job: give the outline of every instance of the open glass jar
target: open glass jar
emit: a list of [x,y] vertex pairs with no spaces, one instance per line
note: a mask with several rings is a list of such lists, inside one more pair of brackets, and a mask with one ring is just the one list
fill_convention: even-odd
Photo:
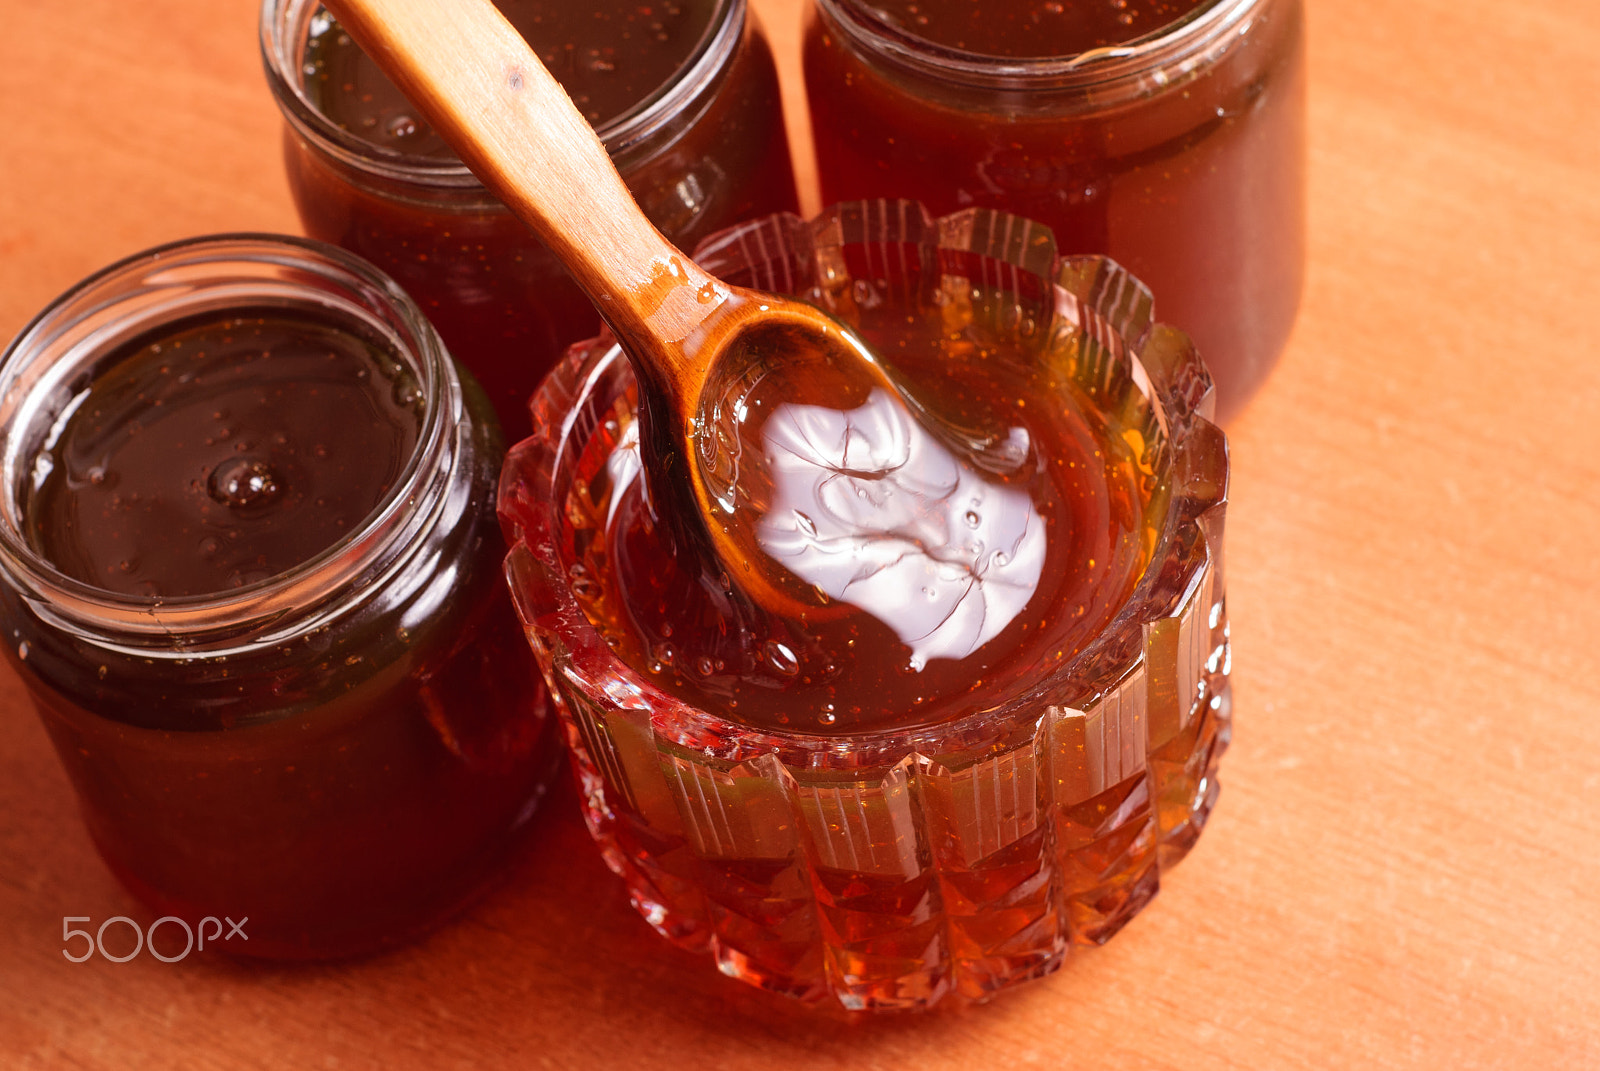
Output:
[[[831,731],[797,712],[792,727],[757,728],[727,705],[695,704],[662,686],[660,670],[624,661],[596,623],[607,571],[641,548],[616,532],[636,469],[627,456],[637,413],[630,365],[608,336],[573,349],[534,397],[540,431],[509,453],[499,505],[512,546],[507,566],[518,608],[559,704],[592,833],[645,919],[670,940],[713,953],[722,972],[805,1001],[836,1001],[850,1009],[925,1007],[953,995],[974,1000],[1058,968],[1072,947],[1104,942],[1155,894],[1161,873],[1191,848],[1217,796],[1216,765],[1229,736],[1229,663],[1221,554],[1228,457],[1224,437],[1207,419],[1211,383],[1184,335],[1153,320],[1150,291],[1104,257],[1058,257],[1048,230],[1002,213],[974,209],[935,220],[913,201],[840,204],[810,223],[785,215],[734,228],[700,246],[695,260],[728,282],[804,296],[874,339],[913,318],[928,318],[962,342],[951,361],[1018,361],[1047,373],[1065,407],[1088,414],[1127,463],[1127,494],[1119,498],[1144,563],[1105,627],[1071,657],[1046,670],[1033,661],[1007,668],[1002,699],[906,728]],[[958,371],[935,361],[930,377]]]
[[[23,680],[76,790],[92,840],[113,870],[152,910],[198,925],[207,917],[250,920],[226,951],[269,957],[326,957],[367,952],[399,940],[455,911],[480,884],[534,809],[557,749],[544,693],[503,585],[493,498],[503,442],[482,391],[458,373],[428,322],[392,282],[341,250],[295,239],[232,234],[181,242],[134,256],[91,277],[55,301],[20,334],[0,360],[0,611],[6,655]],[[388,472],[369,506],[333,520],[342,533],[261,578],[246,570],[225,585],[187,583],[239,536],[265,530],[265,555],[329,517],[340,473]],[[104,546],[144,523],[147,514],[141,554],[114,555],[106,583],[55,548]],[[208,429],[152,456],[145,443],[170,443],[173,424]],[[79,504],[54,512],[43,499],[52,485]],[[192,506],[204,520],[191,528],[172,520]],[[97,438],[72,430],[106,416]],[[394,419],[367,436],[374,413]]]
[[[1160,294],[1164,316],[1184,326],[1214,375],[1219,420],[1228,421],[1253,395],[1282,353],[1298,306],[1304,262],[1304,151],[1305,79],[1302,0],[1210,0],[1176,5],[1188,14],[1136,39],[1067,56],[995,55],[935,43],[914,23],[895,22],[868,0],[816,0],[809,6],[803,58],[824,203],[862,197],[911,196],[940,213],[976,205],[1010,211],[1052,227],[1063,250],[1111,256]],[[997,23],[1005,16],[1023,24],[1020,11],[964,6]],[[948,7],[931,0],[920,8]]]
[[[381,142],[331,120],[309,86],[324,74],[309,58],[309,40],[339,34],[315,0],[264,0],[260,33],[267,78],[286,121],[284,151],[290,186],[307,234],[358,253],[397,280],[431,319],[454,354],[483,384],[513,441],[528,432],[527,396],[566,346],[594,334],[600,319],[588,300],[529,231],[450,153],[418,154],[403,139]],[[682,249],[739,219],[796,208],[796,194],[773,61],[766,37],[743,0],[681,0],[673,6],[703,28],[694,40],[660,45],[682,50],[684,58],[656,84],[638,86],[638,100],[613,117],[602,117],[596,131],[651,222]],[[617,20],[615,46],[625,30],[642,39],[651,28]],[[622,12],[621,5],[595,3],[595,15]],[[534,41],[540,51],[561,47],[562,42]]]

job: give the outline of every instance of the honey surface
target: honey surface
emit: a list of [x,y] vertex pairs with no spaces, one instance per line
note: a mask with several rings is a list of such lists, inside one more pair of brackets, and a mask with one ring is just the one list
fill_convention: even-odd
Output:
[[270,578],[313,558],[357,530],[400,476],[418,436],[422,403],[415,382],[401,373],[394,359],[347,333],[311,319],[267,311],[202,318],[134,341],[108,359],[85,389],[69,402],[33,463],[34,483],[25,503],[28,536],[37,550],[61,572],[105,590],[137,595],[181,596],[217,593]]

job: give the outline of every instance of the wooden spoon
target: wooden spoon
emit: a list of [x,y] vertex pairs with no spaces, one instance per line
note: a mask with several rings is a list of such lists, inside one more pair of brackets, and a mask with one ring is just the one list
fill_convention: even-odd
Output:
[[769,494],[748,416],[800,393],[833,397],[842,408],[878,389],[901,396],[869,349],[854,333],[817,308],[787,297],[730,286],[704,272],[660,234],[637,205],[590,125],[519,34],[489,0],[324,0],[327,9],[418,107],[481,181],[537,234],[594,302],[629,356],[639,384],[643,460],[654,487],[689,491],[671,497],[700,516],[714,553],[756,601],[774,610],[824,603],[804,582],[780,569],[765,568],[754,530]]

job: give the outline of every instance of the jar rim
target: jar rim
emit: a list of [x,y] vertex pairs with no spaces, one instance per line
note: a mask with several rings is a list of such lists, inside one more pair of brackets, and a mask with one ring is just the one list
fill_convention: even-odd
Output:
[[1068,56],[1004,57],[941,45],[893,25],[873,13],[864,0],[815,0],[819,10],[857,47],[922,75],[965,86],[1000,90],[1097,89],[1123,82],[1166,84],[1184,70],[1204,62],[1229,33],[1239,29],[1268,0],[1213,0],[1159,29],[1122,44],[1088,50]]
[[[404,559],[406,547],[439,509],[453,457],[452,432],[460,416],[461,388],[447,351],[426,318],[399,286],[371,265],[335,247],[307,239],[259,232],[232,232],[177,240],[127,256],[75,284],[52,301],[0,353],[0,572],[58,626],[112,645],[189,651],[242,642],[253,646],[313,627],[344,609],[356,578],[384,575]],[[108,591],[59,571],[23,535],[19,488],[41,434],[58,416],[70,384],[96,361],[142,334],[195,314],[243,307],[311,310],[372,332],[415,374],[425,403],[416,443],[388,492],[355,529],[312,557],[275,575],[229,591],[180,596],[146,596]]]
[[[436,188],[483,189],[478,179],[460,159],[416,156],[377,146],[331,122],[308,98],[299,77],[304,41],[303,29],[319,7],[320,0],[263,0],[259,29],[259,47],[267,80],[282,113],[297,133],[348,168],[389,180]],[[745,26],[748,0],[715,0],[709,24],[691,52],[670,78],[623,112],[594,129],[613,159],[661,131],[730,63]]]

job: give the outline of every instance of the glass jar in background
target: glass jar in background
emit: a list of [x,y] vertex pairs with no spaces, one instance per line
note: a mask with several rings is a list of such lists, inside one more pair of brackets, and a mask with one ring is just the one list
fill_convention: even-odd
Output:
[[[286,120],[285,159],[291,189],[307,234],[357,252],[396,279],[432,320],[452,352],[484,385],[512,442],[528,433],[527,397],[565,347],[595,333],[599,315],[557,262],[404,105],[402,97],[312,0],[264,0],[260,33],[267,78]],[[510,13],[514,20],[542,11],[550,23],[592,10],[613,35],[578,51],[562,40],[533,40],[535,49],[571,91],[582,76],[621,79],[657,56],[629,59],[622,44],[647,38],[672,51],[656,79],[621,88],[626,105],[610,116],[577,94],[622,176],[650,219],[682,249],[742,218],[796,208],[796,193],[773,60],[765,35],[743,0],[676,0],[656,8],[610,3],[521,5]],[[329,118],[317,97],[349,91],[359,95],[345,127]],[[363,96],[376,110],[359,116]],[[655,10],[654,23],[636,13]]]
[[[929,695],[939,719],[851,726],[849,706],[877,700],[838,688],[838,718],[807,708],[805,690],[776,689],[784,716],[756,722],[702,653],[704,637],[646,628],[669,604],[732,603],[728,578],[701,578],[666,547],[663,525],[639,525],[636,402],[630,364],[608,335],[571,350],[534,396],[539,431],[509,452],[498,505],[512,545],[507,570],[520,614],[558,701],[590,830],[642,915],[670,941],[713,954],[722,972],[773,992],[857,1010],[923,1008],[948,999],[978,1000],[1061,967],[1073,948],[1105,942],[1153,897],[1163,874],[1193,847],[1217,797],[1217,764],[1230,736],[1231,708],[1222,547],[1228,466],[1225,438],[1209,420],[1211,383],[1183,333],[1152,321],[1150,291],[1105,257],[1059,257],[1047,231],[1008,214],[975,209],[934,220],[912,202],[839,204],[809,223],[789,215],[740,225],[701,244],[694,259],[727,282],[806,297],[858,329],[930,412],[946,379],[965,385],[1000,367],[1047,371],[1053,404],[1028,406],[1034,442],[1084,419],[1116,463],[1083,483],[1105,493],[1108,513],[1076,515],[1051,538],[1073,558],[1077,537],[1119,517],[1141,565],[1105,606],[1084,646],[1050,655],[1061,633],[1052,630],[1043,656],[995,657],[983,699]],[[756,627],[716,650],[732,665],[751,653],[798,683],[794,652],[825,629],[821,614],[808,636]],[[914,321],[941,325],[953,348],[892,344]],[[861,630],[846,641],[896,672],[893,653]],[[901,551],[918,580],[919,552],[962,561],[952,545]],[[1052,601],[1038,620],[1060,622],[1077,615]],[[808,523],[824,528],[830,506],[819,493]],[[970,511],[949,538],[967,539],[980,519]],[[915,672],[918,680],[952,676],[933,662]],[[672,677],[696,674],[712,684],[688,690]],[[624,574],[651,578],[643,590],[610,579]],[[1066,457],[1037,455],[1041,471]],[[908,596],[927,619],[931,603]]]
[[[470,378],[461,378],[429,323],[392,281],[340,250],[297,239],[235,234],[176,243],[129,258],[78,284],[32,321],[0,359],[0,576],[5,652],[24,683],[74,786],[93,842],[116,875],[155,912],[199,924],[206,916],[248,919],[244,939],[218,945],[237,954],[291,958],[355,955],[386,946],[446,917],[478,889],[533,812],[558,750],[545,694],[504,587],[494,496],[503,445],[491,407]],[[257,540],[224,580],[210,563],[231,558],[233,541]]]
[[1304,54],[1302,0],[1211,0],[1199,3],[1119,5],[1124,22],[1133,23],[1136,7],[1184,14],[1126,42],[1102,35],[1091,49],[1070,55],[1030,56],[1052,42],[1034,19],[1072,17],[1075,5],[959,5],[983,22],[956,22],[957,6],[943,0],[873,5],[863,0],[815,0],[808,9],[803,61],[824,203],[860,198],[913,196],[938,213],[974,206],[1004,209],[1051,226],[1064,252],[1108,254],[1152,288],[1162,319],[1183,325],[1214,374],[1219,420],[1229,421],[1253,395],[1282,353],[1297,310],[1304,264]]

